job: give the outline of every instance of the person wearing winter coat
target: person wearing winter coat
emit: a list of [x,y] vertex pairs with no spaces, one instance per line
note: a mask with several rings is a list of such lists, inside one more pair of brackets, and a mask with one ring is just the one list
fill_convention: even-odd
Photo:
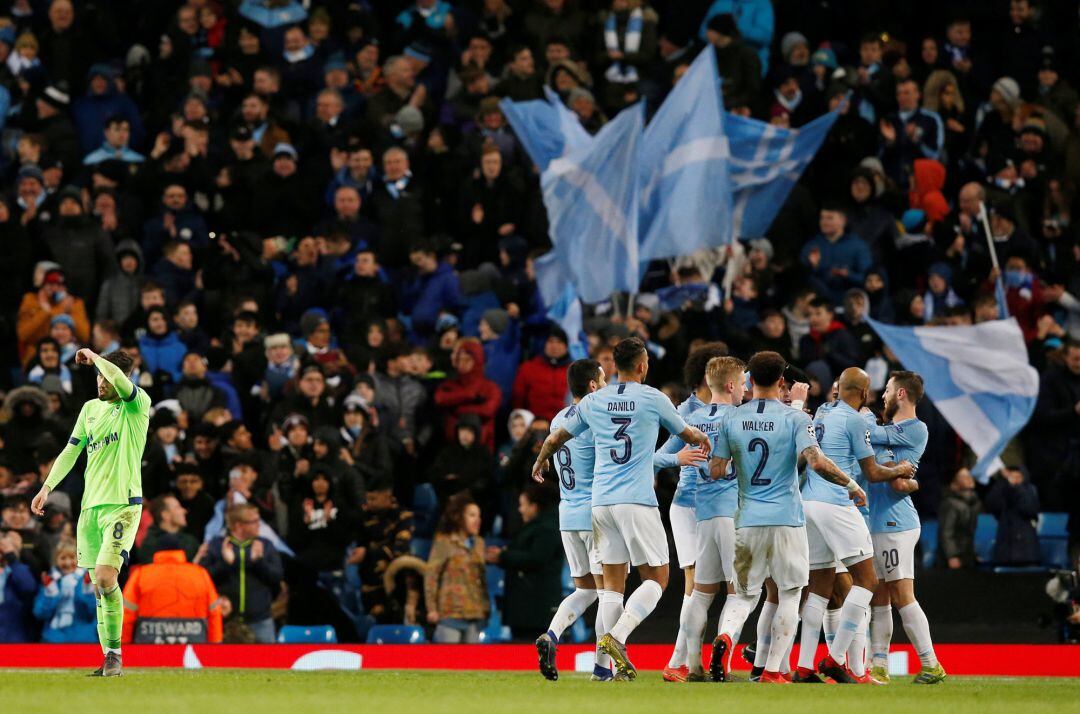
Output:
[[110,65],[103,63],[95,63],[89,68],[87,77],[88,85],[86,94],[75,100],[72,109],[72,115],[83,152],[87,153],[98,147],[107,122],[111,117],[122,117],[127,121],[130,128],[130,144],[137,148],[143,146],[144,132],[139,110],[135,103],[126,93],[118,91],[115,84],[116,70]]
[[771,0],[713,0],[705,14],[698,32],[700,40],[706,40],[709,23],[714,17],[724,14],[731,14],[745,43],[754,50],[760,61],[762,77],[768,71],[769,53],[775,30],[775,19]]
[[343,425],[338,433],[352,461],[352,466],[359,473],[365,487],[370,490],[373,484],[382,484],[391,483],[393,479],[393,463],[389,444],[384,434],[373,425],[369,408],[359,396],[351,395],[344,400],[342,421]]
[[55,549],[52,569],[42,577],[42,586],[34,599],[33,616],[44,624],[41,639],[43,643],[84,643],[97,642],[97,602],[87,569],[77,566],[77,556],[75,544],[66,540]]
[[954,476],[938,507],[940,553],[947,568],[954,570],[975,567],[974,537],[978,515],[983,510],[975,491],[975,482],[969,470],[963,467]]
[[416,268],[416,276],[403,288],[402,303],[402,311],[411,317],[411,331],[417,344],[424,342],[433,335],[436,322],[442,312],[456,312],[461,301],[461,293],[458,276],[451,265],[439,259],[434,245],[427,243],[419,243],[410,251],[410,259]]
[[298,497],[289,506],[289,544],[295,550],[297,558],[318,572],[341,570],[345,555],[345,547],[349,541],[350,527],[346,514],[351,509],[335,487],[330,470],[325,464],[316,463],[312,468],[312,475],[299,490]]
[[443,448],[435,458],[430,471],[430,479],[442,503],[451,496],[463,490],[469,490],[481,503],[485,503],[492,481],[494,462],[491,451],[479,441],[480,421],[476,414],[466,414],[458,420],[455,432],[455,438]]
[[501,308],[492,308],[483,312],[479,325],[479,337],[483,346],[485,358],[485,376],[497,384],[503,394],[501,410],[505,410],[509,407],[515,378],[521,361],[521,342],[519,320],[510,317],[508,312]]
[[181,378],[176,386],[174,396],[187,414],[190,423],[201,421],[205,413],[213,408],[226,406],[227,400],[225,393],[213,385],[207,378],[207,359],[199,353],[187,352],[183,358],[181,368]]
[[121,325],[139,307],[139,292],[144,266],[142,249],[135,241],[128,239],[119,242],[114,251],[117,269],[113,274],[102,283],[95,308],[95,321],[111,320]]
[[834,310],[828,301],[822,298],[815,298],[810,305],[810,332],[802,337],[799,344],[800,363],[808,366],[815,362],[823,362],[831,375],[835,377],[848,367],[859,364],[861,352],[858,343],[842,322],[836,319]]
[[466,414],[475,414],[481,421],[481,441],[490,451],[494,449],[495,419],[502,397],[499,387],[484,376],[485,359],[482,346],[476,340],[466,339],[460,341],[453,351],[452,360],[456,375],[444,381],[435,391],[435,404],[443,411],[445,422],[445,435],[447,440],[455,440],[457,421]]
[[565,332],[557,326],[552,326],[544,344],[543,353],[535,356],[521,365],[514,381],[511,403],[514,408],[526,409],[534,413],[537,418],[549,420],[568,403],[566,375],[571,360],[568,349],[568,340]]
[[489,547],[486,553],[486,561],[506,570],[506,593],[504,611],[504,623],[510,627],[515,639],[533,639],[537,632],[543,632],[551,621],[562,599],[562,546],[556,509],[551,508],[548,492],[539,487],[529,487],[519,495],[518,508],[523,524],[505,549]]
[[803,246],[799,259],[810,273],[809,282],[817,294],[828,299],[833,304],[839,304],[845,291],[852,287],[861,287],[871,266],[872,255],[869,246],[858,236],[847,230],[847,215],[841,206],[827,204],[820,211],[819,226],[820,232]]
[[228,534],[210,539],[203,562],[220,593],[232,603],[233,616],[252,630],[258,643],[272,643],[275,635],[274,622],[271,616],[271,606],[284,576],[282,561],[278,549],[268,540],[259,535],[260,521],[258,507],[247,503],[229,506],[225,514]]
[[17,534],[13,537],[3,530],[0,534],[0,644],[21,643],[29,642],[31,637],[31,628],[28,620],[38,585],[30,568],[18,559],[19,540]]
[[69,292],[64,271],[58,268],[46,270],[41,285],[35,290],[24,294],[16,319],[16,330],[19,343],[20,360],[24,363],[33,355],[33,349],[37,342],[49,334],[53,318],[62,315],[70,317],[74,325],[74,331],[77,341],[84,344],[90,339],[90,322],[87,315],[87,306],[81,298]]
[[847,228],[854,234],[863,239],[870,248],[872,261],[874,265],[882,264],[883,260],[892,253],[897,230],[895,218],[881,202],[875,194],[875,182],[873,172],[861,166],[853,172],[850,184],[850,196],[853,203],[848,212]]
[[461,492],[450,499],[439,522],[429,558],[424,580],[424,591],[428,623],[435,626],[433,640],[438,643],[477,643],[490,609],[486,585],[485,546],[481,535],[481,512],[479,506],[468,492]]
[[[195,563],[189,563],[183,550],[163,550],[154,554],[152,563],[133,568],[123,590],[123,598],[125,607],[122,638],[123,643],[132,643],[139,618],[178,618],[206,620],[206,640],[210,643],[220,643],[222,639],[223,602],[207,568]],[[203,562],[210,560],[208,549]]]
[[1002,565],[1034,565],[1041,560],[1036,526],[1039,510],[1039,497],[1037,489],[1030,481],[1025,468],[1021,466],[1006,466],[995,478],[985,498],[986,511],[994,515],[998,521],[998,525],[992,562]]
[[142,363],[146,371],[156,376],[159,372],[167,375],[173,385],[180,381],[182,374],[182,364],[187,348],[171,329],[167,313],[163,308],[154,307],[147,311],[146,333],[138,340]]
[[385,420],[380,429],[395,445],[403,445],[407,449],[411,448],[410,444],[416,442],[418,435],[417,421],[419,413],[427,401],[427,395],[423,386],[407,372],[412,355],[401,346],[391,345],[383,353],[385,368],[374,373],[373,377],[376,397],[374,405]]
[[84,296],[92,309],[100,284],[113,272],[116,262],[110,240],[97,221],[85,215],[80,192],[77,188],[68,185],[58,193],[58,218],[43,228],[41,237],[54,258],[64,271],[70,291],[75,295]]

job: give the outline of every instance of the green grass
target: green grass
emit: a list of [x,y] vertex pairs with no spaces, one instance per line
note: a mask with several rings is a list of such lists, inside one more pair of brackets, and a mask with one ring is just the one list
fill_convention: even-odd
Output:
[[399,714],[449,712],[487,714],[544,710],[561,714],[590,711],[606,714],[716,711],[715,706],[739,707],[733,711],[762,711],[763,706],[797,714],[857,712],[871,714],[893,711],[953,714],[1003,712],[1080,712],[1080,680],[1063,678],[993,678],[953,677],[940,686],[922,687],[896,680],[889,686],[773,686],[744,683],[676,685],[662,683],[658,672],[642,672],[637,682],[621,684],[591,683],[582,675],[571,674],[552,684],[534,673],[365,671],[356,673],[219,670],[200,671],[131,669],[120,679],[87,679],[82,671],[8,670],[0,673],[0,709],[21,714],[63,712],[73,706],[81,711],[106,712],[132,708],[153,714],[211,714],[222,711],[250,714],[363,711]]

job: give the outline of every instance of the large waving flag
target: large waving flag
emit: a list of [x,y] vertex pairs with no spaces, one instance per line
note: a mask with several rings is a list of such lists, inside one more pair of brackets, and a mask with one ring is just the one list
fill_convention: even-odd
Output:
[[535,259],[534,268],[537,287],[546,311],[547,318],[557,323],[568,335],[570,356],[576,360],[588,356],[588,342],[583,330],[583,311],[581,302],[573,286],[567,279],[567,272],[559,260],[555,251],[550,251]]
[[1007,444],[1027,423],[1034,409],[1039,389],[1039,374],[1029,363],[1022,332],[1015,319],[989,321],[972,326],[942,327],[897,327],[870,320],[871,325],[907,369],[917,371],[924,379],[926,394],[964,441],[972,448],[978,459],[972,473],[983,483],[1002,466],[998,456]]
[[641,154],[641,260],[669,258],[728,243],[732,237],[732,193],[728,164],[729,152],[719,75],[713,48],[708,47],[702,51],[662,104],[646,129]]
[[818,150],[839,114],[833,110],[798,129],[785,129],[757,120],[729,114],[725,118],[725,129],[730,147],[731,181],[734,192],[732,212],[735,237],[749,239],[764,236],[793,187]]
[[645,107],[639,103],[625,109],[614,119],[604,126],[588,145],[552,161],[541,177],[543,196],[549,219],[549,235],[560,262],[566,268],[580,298],[586,302],[595,303],[606,299],[614,292],[637,292],[640,276],[638,243],[639,189],[637,172]]
[[547,169],[551,161],[572,151],[584,148],[592,141],[592,137],[587,133],[574,113],[567,109],[558,96],[549,88],[545,87],[546,100],[534,100],[522,102],[513,102],[505,98],[500,103],[500,107],[525,150],[541,172]]

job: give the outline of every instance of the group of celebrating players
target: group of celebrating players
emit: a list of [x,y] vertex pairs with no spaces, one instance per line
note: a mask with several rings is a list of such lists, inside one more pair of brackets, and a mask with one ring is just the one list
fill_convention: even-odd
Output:
[[[914,551],[921,525],[909,495],[919,487],[914,476],[927,440],[927,426],[916,417],[916,406],[923,395],[923,381],[916,372],[894,371],[883,394],[883,424],[869,409],[870,379],[861,368],[846,369],[833,387],[833,400],[821,406],[813,418],[803,409],[809,386],[793,379],[786,361],[776,352],[758,352],[745,364],[718,346],[698,347],[687,360],[686,377],[694,392],[676,409],[664,393],[644,384],[649,364],[644,343],[630,337],[613,350],[618,380],[611,383],[598,362],[585,358],[570,365],[567,378],[574,403],[557,414],[533,468],[533,479],[543,481],[546,472],[559,478],[562,540],[576,589],[562,601],[547,631],[536,640],[540,672],[551,681],[558,678],[555,655],[560,636],[597,599],[595,681],[630,681],[638,675],[625,646],[631,633],[655,608],[668,582],[669,548],[654,489],[654,470],[680,466],[680,479],[669,513],[679,565],[687,576],[678,639],[663,678],[671,682],[730,681],[734,646],[765,585],[766,597],[759,614],[751,680],[766,683],[889,683],[888,653],[895,606],[923,667],[913,682],[934,685],[947,677],[934,652],[927,619],[913,594]],[[710,604],[723,587],[727,592],[709,662],[703,660],[703,641]],[[638,569],[642,583],[623,601],[629,565]],[[802,623],[799,657],[794,672],[789,659],[800,619]],[[829,653],[819,662],[814,661],[823,626]],[[661,426],[672,436],[654,453]],[[867,632],[871,663],[867,669]]]

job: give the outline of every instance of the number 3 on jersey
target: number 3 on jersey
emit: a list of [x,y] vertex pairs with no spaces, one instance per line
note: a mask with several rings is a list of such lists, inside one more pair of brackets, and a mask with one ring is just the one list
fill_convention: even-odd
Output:
[[747,448],[751,454],[759,450],[762,452],[761,458],[750,480],[750,484],[754,486],[763,486],[771,483],[771,479],[761,478],[761,475],[767,463],[769,456],[769,447],[766,441],[761,438],[754,438],[749,443]]
[[613,436],[617,440],[624,442],[624,451],[621,455],[614,449],[610,449],[610,456],[613,462],[620,465],[625,464],[630,460],[632,452],[632,440],[630,436],[626,431],[632,421],[629,417],[611,417],[612,424],[618,425],[618,428]]
[[559,476],[561,484],[568,490],[573,490],[575,486],[575,473],[572,467],[571,455],[569,449],[565,446],[556,451],[555,456],[558,466]]

